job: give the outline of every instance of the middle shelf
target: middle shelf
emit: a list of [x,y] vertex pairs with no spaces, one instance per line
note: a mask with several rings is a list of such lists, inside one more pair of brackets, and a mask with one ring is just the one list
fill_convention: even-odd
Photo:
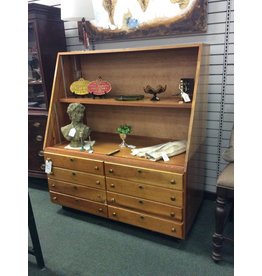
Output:
[[59,101],[63,103],[78,103],[92,105],[98,105],[119,106],[130,106],[135,107],[166,108],[176,108],[187,109],[191,109],[192,105],[191,103],[180,103],[179,101],[179,97],[173,97],[168,98],[164,98],[159,101],[152,101],[148,98],[145,98],[141,100],[131,101],[121,101],[117,100],[114,98],[94,98],[96,99],[90,98],[61,98]]

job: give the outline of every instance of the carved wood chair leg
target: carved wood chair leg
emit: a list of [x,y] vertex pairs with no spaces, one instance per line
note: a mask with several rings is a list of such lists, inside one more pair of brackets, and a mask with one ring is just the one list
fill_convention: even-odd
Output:
[[215,219],[216,219],[215,232],[213,235],[213,244],[212,259],[217,262],[218,260],[219,262],[222,258],[222,254],[221,253],[223,245],[224,238],[223,235],[224,228],[225,214],[225,206],[226,202],[225,198],[221,197],[222,196],[217,196],[216,204],[216,208]]

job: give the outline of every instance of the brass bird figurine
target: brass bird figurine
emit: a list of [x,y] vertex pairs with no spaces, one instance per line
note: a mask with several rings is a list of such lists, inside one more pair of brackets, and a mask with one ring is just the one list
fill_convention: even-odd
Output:
[[166,91],[167,85],[164,86],[160,85],[159,85],[155,88],[153,88],[149,85],[148,85],[144,88],[144,92],[149,94],[153,94],[153,98],[152,96],[151,101],[158,101],[160,100],[158,96],[156,95],[162,93]]

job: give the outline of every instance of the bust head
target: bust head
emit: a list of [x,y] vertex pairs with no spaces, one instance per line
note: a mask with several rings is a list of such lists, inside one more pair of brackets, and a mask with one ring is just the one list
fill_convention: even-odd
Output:
[[67,112],[71,121],[74,123],[79,123],[83,120],[85,108],[85,106],[81,104],[77,103],[72,103],[68,105]]
[[90,134],[90,128],[84,124],[83,125],[83,120],[84,116],[85,106],[79,103],[70,103],[67,109],[67,112],[71,121],[71,123],[65,126],[61,127],[61,131],[63,135],[66,140],[70,141],[70,146],[74,147],[78,147],[83,146],[84,141]]

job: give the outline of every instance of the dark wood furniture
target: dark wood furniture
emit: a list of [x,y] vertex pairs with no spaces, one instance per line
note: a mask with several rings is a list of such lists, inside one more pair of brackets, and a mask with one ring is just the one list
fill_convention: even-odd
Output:
[[[204,178],[202,157],[205,140],[205,126],[207,106],[208,44],[190,44],[128,49],[85,51],[59,53],[57,62],[44,146],[45,159],[52,162],[52,169],[47,179],[52,202],[114,220],[130,224],[178,238],[184,239],[190,228],[198,211],[203,195]],[[118,148],[121,141],[115,129],[124,122],[133,127],[133,133],[127,137],[127,143],[139,147],[150,146],[169,141],[187,139],[186,152],[171,158],[168,162],[160,161],[155,162],[131,155],[129,148],[121,148],[119,152],[111,156],[106,154]],[[64,149],[68,142],[64,139],[60,129],[70,122],[66,111],[69,103],[82,103],[86,108],[84,123],[92,128],[91,138],[96,141],[93,154],[73,149]],[[100,76],[112,84],[112,90],[104,99],[83,97],[75,97],[69,90],[70,84],[76,80],[79,75],[90,81],[95,80]],[[132,101],[115,101],[116,95],[143,94],[143,88],[148,84],[153,86],[167,84],[167,91],[160,95],[160,102],[151,102],[151,95],[146,94],[144,100]],[[179,103],[179,98],[173,95],[178,92],[180,78],[195,78],[195,85],[192,103]]]
[[48,112],[49,103],[51,92],[57,52],[66,50],[65,36],[64,31],[64,25],[60,18],[60,9],[58,8],[33,3],[28,5],[28,173],[30,177],[46,178],[44,171],[43,144],[45,130]]
[[[222,251],[224,240],[228,240],[233,241],[233,239],[225,236],[224,231],[225,224],[228,217],[233,217],[234,205],[234,127],[233,127],[230,138],[228,147],[226,149],[223,153],[222,156],[223,159],[228,162],[224,169],[221,171],[217,180],[217,196],[216,205],[215,220],[216,218],[215,232],[213,235],[213,244],[212,259],[216,262],[222,260]],[[231,211],[226,209],[227,206],[231,207]],[[231,206],[227,203],[232,203]]]

